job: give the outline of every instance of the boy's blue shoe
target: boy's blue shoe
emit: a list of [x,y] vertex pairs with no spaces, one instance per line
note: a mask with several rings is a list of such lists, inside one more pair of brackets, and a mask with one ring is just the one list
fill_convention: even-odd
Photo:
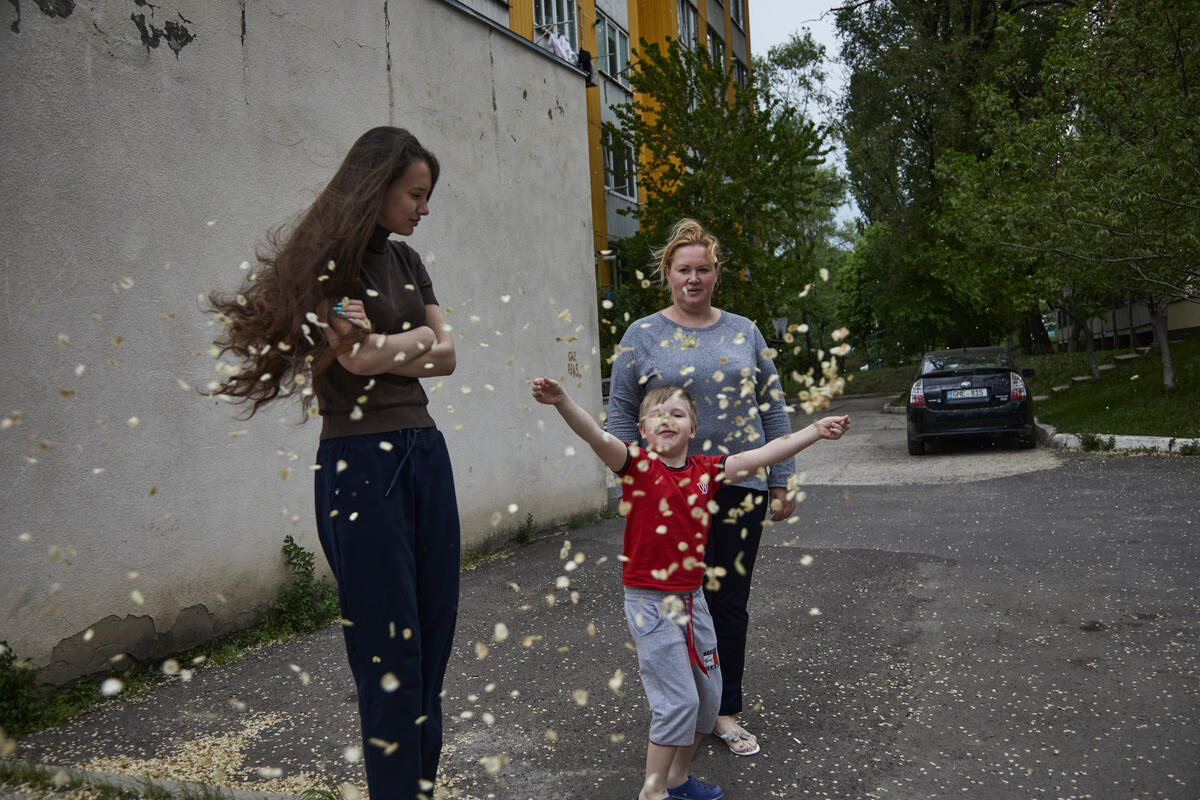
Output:
[[724,797],[722,789],[718,785],[701,782],[693,776],[689,776],[687,781],[679,786],[672,788],[668,788],[668,797],[672,800],[720,800]]

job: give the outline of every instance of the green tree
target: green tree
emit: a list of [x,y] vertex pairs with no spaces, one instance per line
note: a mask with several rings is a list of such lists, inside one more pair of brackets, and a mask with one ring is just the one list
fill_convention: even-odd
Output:
[[[953,225],[937,225],[943,206],[943,185],[935,166],[943,154],[954,151],[985,160],[988,151],[981,137],[990,127],[992,120],[969,99],[968,89],[1002,77],[1020,87],[1036,81],[1042,56],[1065,3],[994,0],[966,3],[954,0],[866,0],[838,9],[837,23],[851,77],[841,106],[849,181],[856,201],[871,227],[845,286],[853,295],[843,305],[871,304],[859,312],[860,320],[874,319],[875,329],[851,328],[856,343],[865,346],[870,336],[887,348],[988,344],[1020,327],[1022,319],[1041,319],[1029,293],[1026,266],[985,249],[964,247],[965,231]],[[1004,18],[1014,20],[1022,34],[1019,54],[997,48],[997,30]]]
[[[713,63],[704,49],[693,51],[669,40],[667,49],[643,41],[630,73],[636,99],[613,109],[618,123],[607,126],[611,134],[631,143],[639,155],[639,181],[645,200],[638,213],[640,232],[621,245],[625,263],[647,264],[649,251],[663,240],[668,229],[682,217],[696,217],[721,240],[723,268],[714,303],[750,317],[769,335],[772,319],[786,313],[788,301],[799,294],[815,272],[811,257],[811,242],[803,236],[805,223],[829,196],[831,178],[819,170],[826,152],[823,131],[780,98],[760,92],[755,83],[741,88],[722,65]],[[660,307],[666,296],[654,296],[647,266],[640,281],[613,296],[614,308],[603,310],[610,336],[642,311]]]
[[[996,121],[986,137],[987,160],[960,155],[945,159],[939,167],[950,188],[951,205],[981,221],[974,234],[978,247],[1007,249],[1017,258],[1032,262],[1050,301],[1083,318],[1111,305],[1111,299],[1132,295],[1146,300],[1153,311],[1155,335],[1163,361],[1164,389],[1174,390],[1174,375],[1166,333],[1166,305],[1175,300],[1196,300],[1200,236],[1200,5],[1184,0],[1094,0],[1067,12],[1046,56],[1036,93],[1024,94],[995,83],[975,92],[976,107]],[[1004,38],[1013,51],[1020,32],[1010,25]]]

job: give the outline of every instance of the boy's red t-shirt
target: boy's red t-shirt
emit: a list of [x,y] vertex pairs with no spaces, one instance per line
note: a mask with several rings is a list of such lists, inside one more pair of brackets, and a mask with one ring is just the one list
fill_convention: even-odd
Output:
[[711,518],[708,506],[717,488],[724,484],[723,471],[725,456],[692,455],[681,468],[668,467],[656,454],[636,445],[629,445],[630,455],[622,469],[617,472],[621,482],[623,507],[627,509],[623,548],[622,583],[626,586],[668,591],[690,592],[701,586],[705,575],[704,555]]

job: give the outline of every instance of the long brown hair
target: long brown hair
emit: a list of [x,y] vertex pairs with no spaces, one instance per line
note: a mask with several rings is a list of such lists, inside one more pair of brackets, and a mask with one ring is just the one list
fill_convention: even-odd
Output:
[[[260,269],[250,275],[235,294],[214,292],[208,296],[210,308],[224,328],[215,342],[221,356],[230,352],[241,364],[240,370],[209,390],[214,394],[251,404],[244,416],[251,417],[266,403],[300,389],[307,418],[314,400],[313,384],[337,356],[321,330],[334,302],[358,295],[361,262],[388,188],[415,162],[424,161],[432,173],[431,194],[440,173],[437,159],[407,130],[387,126],[370,129],[353,144],[332,179],[289,232],[282,226],[268,233],[266,248],[255,253]],[[362,341],[367,332],[356,330],[354,341]]]

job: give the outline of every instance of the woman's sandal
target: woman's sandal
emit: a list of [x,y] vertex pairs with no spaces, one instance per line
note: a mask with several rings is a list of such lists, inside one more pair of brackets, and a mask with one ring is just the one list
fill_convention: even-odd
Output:
[[[754,737],[744,729],[739,726],[732,729],[723,734],[717,733],[714,730],[714,735],[724,741],[732,754],[738,756],[746,757],[755,755],[760,752],[761,748]],[[752,748],[748,750],[742,749],[738,749],[741,742],[748,742],[752,743]]]

